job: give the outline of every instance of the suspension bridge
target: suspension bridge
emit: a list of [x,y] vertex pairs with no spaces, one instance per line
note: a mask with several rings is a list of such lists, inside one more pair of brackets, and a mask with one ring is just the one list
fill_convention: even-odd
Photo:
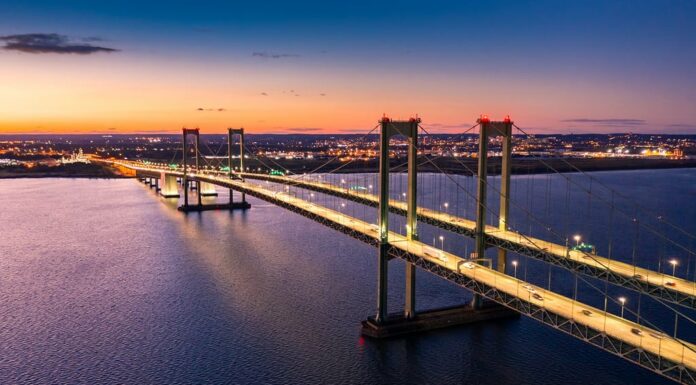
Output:
[[[576,173],[588,179],[589,185],[554,169],[543,157],[538,159],[566,190],[562,210],[551,210],[551,176],[535,186],[536,176],[528,176],[523,191],[512,191],[511,170],[514,130],[529,135],[510,120],[492,121],[483,115],[466,133],[478,127],[478,167],[474,170],[463,161],[458,163],[475,177],[465,179],[444,171],[438,164],[439,157],[421,150],[419,142],[430,135],[419,119],[393,120],[385,117],[355,143],[375,145],[379,160],[377,173],[339,174],[354,159],[344,163],[336,155],[309,173],[295,174],[270,157],[265,157],[245,143],[244,129],[228,129],[226,157],[206,146],[209,154],[203,154],[199,129],[183,129],[181,161],[165,163],[119,159],[97,159],[138,177],[158,190],[163,197],[181,199],[181,211],[250,209],[247,195],[277,205],[377,248],[377,313],[363,322],[363,333],[375,338],[424,329],[423,320],[435,313],[416,310],[416,267],[470,290],[474,297],[463,313],[443,312],[433,327],[521,314],[680,383],[696,384],[696,347],[693,343],[696,285],[690,271],[694,235],[663,216],[634,204],[629,197],[576,168]],[[570,235],[570,221],[598,221],[591,207],[604,206],[603,234],[594,236],[607,238],[606,253],[599,253],[597,246],[580,243],[580,235]],[[388,314],[388,290],[389,260],[405,260],[405,301],[402,314]],[[500,177],[488,177],[490,145],[498,146],[502,163]],[[543,212],[566,211],[564,230],[541,217]],[[458,237],[465,243],[464,253],[446,248],[444,235]],[[661,246],[655,255],[641,256],[641,245],[649,237]],[[228,202],[207,203],[204,197],[218,195],[217,187],[229,192]],[[400,163],[390,144],[399,139],[407,162]],[[571,205],[572,194],[582,194],[587,203],[585,210]],[[509,260],[512,255],[525,260],[524,278],[518,278],[518,260]],[[440,172],[424,175],[417,170],[425,163]],[[538,271],[526,271],[546,268],[549,279],[540,283]],[[253,172],[244,159],[254,160],[261,165]],[[684,256],[680,262],[666,254],[677,252]],[[686,273],[676,274],[678,264],[686,265]],[[195,202],[189,196],[195,189]],[[586,212],[578,217],[577,210]]]

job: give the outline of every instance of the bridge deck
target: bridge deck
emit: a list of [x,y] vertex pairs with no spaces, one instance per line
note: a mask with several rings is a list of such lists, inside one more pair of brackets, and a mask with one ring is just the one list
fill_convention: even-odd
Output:
[[[535,286],[534,290],[542,299],[535,298],[532,292],[524,288],[526,282],[481,265],[476,265],[471,269],[464,267],[467,260],[451,253],[439,250],[442,260],[428,251],[434,248],[418,241],[408,241],[405,236],[390,231],[389,243],[398,249],[462,275],[529,303],[542,308],[549,312],[604,333],[633,346],[639,347],[665,359],[677,363],[682,363],[692,370],[696,370],[696,346],[667,336],[659,332],[555,293]],[[214,176],[200,175],[200,179],[209,182],[219,184],[226,187],[243,188],[257,197],[272,201],[281,201],[288,205],[294,206],[372,239],[374,243],[378,243],[378,234],[372,224],[284,193],[272,192],[261,186]],[[633,333],[631,329],[642,330],[642,337]],[[590,312],[588,317],[583,310]]]
[[[486,229],[487,243],[492,246],[498,247],[556,264],[587,275],[603,279],[608,279],[612,282],[631,289],[645,292],[671,302],[696,308],[696,282],[661,273],[597,255],[570,249],[564,246],[515,232],[502,230],[497,227],[488,225]],[[282,184],[293,185],[336,196],[374,207],[378,206],[378,197],[372,194],[358,192],[325,183],[281,176],[250,173],[241,173],[245,178],[265,180]],[[434,226],[472,237],[475,236],[475,222],[464,218],[425,208],[419,207],[417,211],[418,219]],[[402,215],[406,214],[406,202],[391,199],[390,204],[391,210]]]
[[[570,269],[591,277],[606,279],[615,284],[634,290],[640,291],[667,301],[696,309],[696,282],[661,273],[597,255],[575,250],[569,250],[566,246],[543,240],[516,232],[502,230],[497,227],[488,225],[486,229],[487,244]],[[372,194],[353,191],[325,183],[281,176],[251,173],[236,173],[250,179],[258,179],[288,185],[292,185],[336,196],[374,207],[378,206],[378,197]],[[425,208],[419,207],[417,211],[418,220],[443,229],[471,237],[475,237],[475,222],[461,217]],[[390,210],[403,216],[406,212],[406,202],[391,199]],[[150,166],[146,168],[130,162],[124,162],[128,166],[139,167],[141,171],[158,173],[163,172],[178,173],[171,170]],[[210,172],[211,175],[225,175],[220,172]]]
[[[444,251],[436,249],[418,241],[410,241],[400,234],[389,232],[390,255],[404,259],[517,311],[660,374],[685,383],[696,384],[696,345],[673,338],[660,332],[550,291],[528,284],[524,281],[481,265],[470,266],[466,259]],[[280,192],[271,191],[260,185],[208,174],[189,174],[189,178],[211,183],[224,187],[235,189],[294,211],[370,244],[378,245],[378,235],[372,224]],[[147,172],[153,169],[130,165],[127,167]],[[166,171],[171,175],[181,176],[182,172]],[[513,233],[505,232],[510,236],[517,236]]]

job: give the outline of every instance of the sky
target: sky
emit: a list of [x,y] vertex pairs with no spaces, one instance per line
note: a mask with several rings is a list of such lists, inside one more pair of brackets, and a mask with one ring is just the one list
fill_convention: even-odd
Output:
[[0,133],[144,133],[179,132],[182,127],[200,127],[202,132],[223,132],[228,127],[244,127],[249,133],[360,133],[369,131],[384,114],[395,119],[419,116],[429,132],[461,132],[473,124],[482,113],[499,120],[508,115],[521,127],[533,133],[603,133],[616,132],[696,134],[696,0],[565,1],[361,1],[181,1],[3,0],[0,10]]

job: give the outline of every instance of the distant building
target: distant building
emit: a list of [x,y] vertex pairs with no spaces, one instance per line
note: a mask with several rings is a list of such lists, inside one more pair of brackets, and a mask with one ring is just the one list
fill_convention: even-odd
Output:
[[71,154],[69,158],[63,157],[61,157],[60,162],[62,164],[66,164],[83,163],[87,164],[90,163],[89,159],[84,155],[83,150],[81,147],[77,153],[75,153]]

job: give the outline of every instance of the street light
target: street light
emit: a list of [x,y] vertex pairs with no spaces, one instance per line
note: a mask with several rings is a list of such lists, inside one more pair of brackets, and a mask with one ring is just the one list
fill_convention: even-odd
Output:
[[676,268],[677,264],[678,266],[678,261],[676,259],[672,259],[668,262],[672,265],[673,269],[673,274],[671,275],[675,276]]
[[621,316],[623,319],[624,315],[624,309],[626,301],[626,298],[624,297],[619,297],[618,299],[621,304]]
[[441,235],[440,234],[439,239],[441,242],[441,249],[444,250],[444,236]]
[[443,209],[445,210],[441,210],[444,211],[446,214],[447,212],[447,210],[449,206],[449,203],[447,202],[445,202],[440,206],[445,208]]
[[576,241],[576,246],[578,246],[581,239],[581,236],[580,235],[576,235],[572,238]]
[[514,268],[514,276],[516,279],[516,273],[517,269],[518,261],[514,260],[513,262],[512,260],[512,264]]

